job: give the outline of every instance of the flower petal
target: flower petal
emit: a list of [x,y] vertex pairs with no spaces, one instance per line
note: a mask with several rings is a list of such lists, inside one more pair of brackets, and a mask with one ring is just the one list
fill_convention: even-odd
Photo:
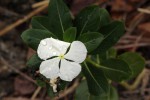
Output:
[[40,70],[39,68],[40,73],[46,77],[47,78],[53,79],[58,77],[59,73],[59,64],[60,60],[57,56],[57,58],[55,58],[48,60],[42,62],[40,66]]
[[63,80],[67,81],[71,81],[81,72],[81,68],[80,64],[73,62],[68,61],[64,59],[62,61],[61,59],[60,72],[59,77]]
[[65,58],[76,62],[78,63],[82,63],[85,59],[87,54],[87,50],[85,46],[82,42],[78,41],[74,41],[71,45],[69,52],[65,55]]
[[45,60],[51,57],[55,56],[59,56],[61,54],[65,54],[65,51],[66,53],[68,46],[69,48],[70,43],[65,42],[61,41],[51,38],[47,38],[42,40],[41,40],[37,50],[38,55],[41,59]]
[[58,40],[51,38],[51,40],[54,46],[58,49],[61,54],[65,54],[67,50],[70,45],[70,43]]

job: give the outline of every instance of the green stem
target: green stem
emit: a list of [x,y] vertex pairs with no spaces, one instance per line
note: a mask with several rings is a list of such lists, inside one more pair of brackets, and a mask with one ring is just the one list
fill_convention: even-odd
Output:
[[[137,88],[139,85],[146,72],[144,69],[142,73],[141,71],[141,73],[136,79],[132,85],[131,83],[131,85],[124,81],[119,84],[121,85],[127,89],[129,90],[133,90]],[[99,64],[93,61],[88,57],[87,59],[86,57],[86,61],[90,63],[96,67],[101,68],[99,67],[104,68],[106,68],[99,65]]]
[[100,64],[100,61],[98,53],[96,56],[97,58],[97,63]]
[[121,82],[120,85],[121,85],[127,89],[127,90],[131,90],[131,91],[136,89],[139,85],[140,84],[143,77],[145,76],[146,70],[143,70],[140,74],[135,80],[133,84],[131,84],[131,85],[126,82]]
[[91,58],[86,58],[86,61],[90,63],[96,67],[100,68],[101,66],[95,62],[90,59]]

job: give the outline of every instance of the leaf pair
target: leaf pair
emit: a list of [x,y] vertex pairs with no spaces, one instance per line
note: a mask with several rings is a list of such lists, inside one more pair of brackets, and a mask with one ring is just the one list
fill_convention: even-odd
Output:
[[63,37],[63,33],[64,33],[66,29],[70,28],[72,25],[72,20],[70,12],[66,5],[64,4],[63,0],[51,0],[49,5],[48,12],[49,10],[48,17],[33,17],[31,22],[32,26],[32,29],[26,30],[28,31],[23,32],[22,36],[21,36],[27,45],[29,45],[32,49],[36,50],[41,39],[47,38],[51,37],[61,39],[62,41]]
[[90,31],[91,32],[98,32],[101,27],[109,23],[110,22],[110,18],[109,14],[105,9],[101,8],[98,7],[100,6],[92,5],[94,6],[90,6],[83,9],[76,17],[74,23],[78,30],[78,33],[79,35]]
[[117,59],[109,59],[104,62],[100,65],[87,59],[87,63],[84,63],[83,70],[83,72],[86,77],[89,89],[89,92],[94,95],[100,95],[102,93],[107,93],[109,89],[108,86],[109,86],[108,81],[108,79],[119,82],[123,80],[125,80],[129,78],[131,74],[131,71],[129,67],[124,61]]
[[117,92],[115,88],[109,85],[109,89],[107,93],[105,94],[103,93],[98,96],[91,95],[88,91],[87,83],[86,80],[83,80],[77,88],[75,94],[75,100],[118,100],[118,96]]
[[85,8],[75,17],[74,24],[77,28],[77,32],[78,40],[82,41],[85,45],[88,51],[88,53],[89,53],[96,49],[100,44],[104,38],[102,34],[100,32],[99,34],[99,29],[103,26],[109,23],[110,21],[110,17],[108,13],[105,9],[99,8],[99,6],[93,5],[94,6],[90,6]]
[[[64,3],[63,0],[51,0],[48,10],[48,17],[33,17],[31,22],[32,26],[33,29],[26,31],[22,34],[22,37],[26,44],[28,44],[32,49],[36,50],[38,42],[35,40],[40,40],[47,37],[51,37],[66,41],[67,42],[71,42],[79,38],[80,41],[84,42],[87,48],[89,53],[93,51],[94,54],[99,53],[101,53],[107,50],[117,42],[119,38],[123,35],[124,29],[123,23],[118,21],[113,21],[115,22],[110,23],[110,17],[108,13],[105,9],[99,8],[100,7],[95,5],[87,7],[84,9],[76,16],[74,21],[72,19],[70,12],[68,8]],[[42,38],[35,35],[42,34],[43,36]],[[50,35],[45,35],[46,31],[48,33],[49,31]],[[29,41],[32,40],[27,38],[27,37],[31,37],[33,41]],[[74,26],[72,23],[72,20],[74,22]],[[98,34],[99,30],[101,32]],[[38,29],[39,30],[34,30],[34,29]],[[34,43],[36,43],[36,47],[35,45]],[[32,31],[32,36],[31,34]],[[86,39],[89,38],[91,39]]]
[[[115,45],[122,35],[124,35],[124,31],[125,31],[124,27],[124,23],[120,21],[112,21],[111,23],[111,19],[108,13],[105,9],[100,8],[97,6],[91,6],[84,8],[76,17],[74,23],[77,28],[77,32],[80,39],[80,40],[84,42],[84,36],[83,38],[82,34],[86,36],[86,33],[90,32],[93,33],[89,36],[91,36],[91,40],[97,38],[93,37],[93,36],[95,32],[100,32],[99,35],[101,32],[101,38],[99,42],[92,42],[90,46],[86,45],[89,51],[89,52],[93,51],[92,54],[101,54],[108,50],[110,48]],[[92,45],[96,47],[95,48],[91,50],[89,47]]]
[[47,30],[51,32],[61,40],[63,39],[63,34],[65,31],[67,29],[71,27],[72,27],[72,20],[70,12],[68,8],[64,3],[63,0],[51,0],[49,4],[48,13],[48,17],[33,17],[31,22],[32,26],[32,28],[37,29]]
[[145,65],[144,59],[138,54],[136,53],[128,52],[121,55],[116,58],[108,55],[109,58],[106,59],[99,64],[94,60],[93,62],[89,57],[86,61],[88,62],[84,64],[83,68],[83,72],[86,77],[88,83],[89,91],[91,94],[95,95],[99,95],[103,92],[107,93],[108,91],[108,79],[112,81],[119,82],[125,81],[135,77],[142,71]]
[[100,33],[102,33],[104,36],[104,38],[102,42],[93,53],[96,54],[102,54],[109,50],[111,47],[115,45],[120,38],[120,37],[124,35],[124,31],[125,31],[123,22],[119,21],[114,21],[110,23],[102,27],[101,26]]

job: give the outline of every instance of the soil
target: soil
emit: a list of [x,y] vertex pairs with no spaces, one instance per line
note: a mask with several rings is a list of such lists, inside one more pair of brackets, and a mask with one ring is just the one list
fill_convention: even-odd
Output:
[[[150,0],[65,0],[65,1],[75,16],[80,10],[88,5],[96,3],[101,7],[107,9],[114,20],[124,20],[126,28],[126,35],[117,43],[116,47],[119,53],[127,51],[133,51],[138,52],[143,55],[146,60],[146,64],[145,68],[149,73],[145,75],[140,84],[134,91],[130,91],[119,85],[115,84],[119,94],[120,100],[150,100],[150,63],[150,10],[149,8],[150,4]],[[27,21],[20,25],[14,28],[10,31],[0,37],[0,58],[4,59],[0,61],[0,100],[30,100],[30,99],[37,87],[31,80],[26,78],[26,74],[29,78],[30,76],[28,70],[27,72],[26,63],[27,59],[32,55],[34,51],[27,47],[22,41],[20,36],[23,31],[30,27],[30,20]],[[0,30],[2,30],[19,19],[22,18],[32,11],[33,11],[32,5],[42,0],[0,0]],[[49,100],[45,89],[42,89],[38,96],[37,96],[36,100]],[[149,13],[141,12],[136,9],[140,8],[149,9]],[[47,14],[47,10],[44,10],[37,15],[43,15]],[[141,36],[140,40],[137,39]]]

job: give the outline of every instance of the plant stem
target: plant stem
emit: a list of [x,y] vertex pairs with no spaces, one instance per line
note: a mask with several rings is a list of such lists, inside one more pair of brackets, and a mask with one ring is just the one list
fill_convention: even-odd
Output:
[[34,93],[31,98],[31,100],[35,100],[36,96],[37,96],[42,88],[40,87],[38,87]]
[[[136,79],[132,85],[131,83],[131,85],[124,81],[120,83],[118,83],[127,89],[127,90],[131,90],[131,91],[136,89],[139,85],[146,72],[146,69],[144,69]],[[104,68],[101,66],[97,63],[93,61],[89,58],[87,58],[86,61],[90,63],[96,67],[101,68],[99,67]]]
[[96,55],[97,59],[97,63],[100,64],[99,54]]
[[146,70],[144,69],[136,79],[132,85],[131,83],[131,85],[126,82],[121,82],[120,85],[121,85],[127,89],[133,91],[131,90],[135,90],[139,85],[143,77],[145,76]]
[[100,65],[97,63],[93,61],[89,58],[86,58],[86,61],[90,63],[96,67],[100,68]]

